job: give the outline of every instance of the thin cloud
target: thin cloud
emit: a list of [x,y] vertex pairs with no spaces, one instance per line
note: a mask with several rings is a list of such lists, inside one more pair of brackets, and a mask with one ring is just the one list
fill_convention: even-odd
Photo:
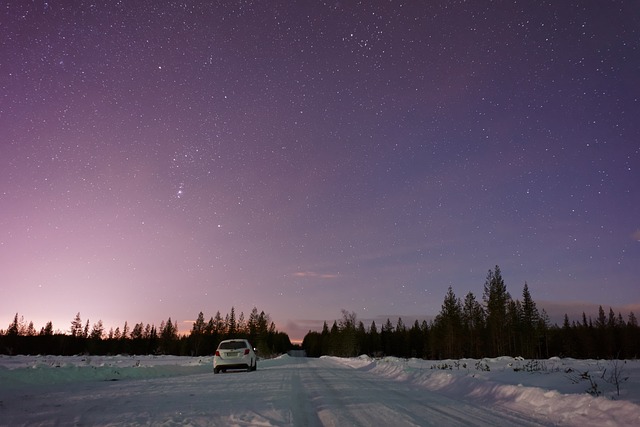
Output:
[[339,277],[339,274],[321,273],[306,271],[304,272],[296,272],[292,273],[293,278],[294,277],[305,278],[312,278],[331,279],[335,279]]

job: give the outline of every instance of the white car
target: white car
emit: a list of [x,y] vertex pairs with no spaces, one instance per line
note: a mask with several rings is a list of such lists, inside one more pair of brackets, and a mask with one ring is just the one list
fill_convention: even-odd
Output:
[[215,374],[228,369],[244,369],[248,372],[257,370],[257,357],[254,349],[247,339],[231,339],[220,342],[214,356],[213,365]]

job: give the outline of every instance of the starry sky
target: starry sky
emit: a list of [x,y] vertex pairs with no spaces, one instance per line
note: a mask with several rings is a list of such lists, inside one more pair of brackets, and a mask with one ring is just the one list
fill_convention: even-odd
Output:
[[436,316],[450,285],[459,298],[472,291],[480,301],[487,272],[499,264],[509,293],[520,299],[525,281],[539,307],[555,313],[597,314],[597,306],[640,312],[640,3],[633,1],[155,1],[3,1],[0,13],[0,328],[6,328],[17,312],[38,329],[51,320],[55,329],[67,331],[77,312],[92,324],[102,319],[106,328],[173,319],[185,332],[201,310],[207,318],[234,308],[247,316],[254,306],[270,314],[278,329],[297,339],[350,311],[367,324]]

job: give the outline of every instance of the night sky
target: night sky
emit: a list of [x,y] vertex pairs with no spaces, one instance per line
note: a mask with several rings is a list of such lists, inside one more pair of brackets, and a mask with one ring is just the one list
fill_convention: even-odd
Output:
[[343,308],[365,322],[432,317],[439,312],[448,286],[462,299],[469,290],[481,301],[487,271],[499,265],[511,296],[520,299],[525,281],[539,307],[557,313],[597,315],[597,306],[640,313],[640,3],[636,1],[338,1],[54,1],[2,1],[0,15],[0,328],[6,329],[17,311],[39,329],[49,320],[57,330],[68,331],[77,312],[92,324],[102,319],[106,328],[141,322],[157,324],[171,316],[184,333],[201,310],[207,318],[234,308],[247,316],[254,306],[270,314],[279,329],[295,339],[340,317]]

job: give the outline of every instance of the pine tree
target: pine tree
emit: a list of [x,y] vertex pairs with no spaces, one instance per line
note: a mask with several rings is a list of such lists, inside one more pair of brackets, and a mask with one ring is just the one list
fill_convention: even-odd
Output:
[[393,338],[394,328],[389,318],[387,318],[386,323],[382,326],[381,335],[381,342],[383,351],[385,355],[390,355],[397,354],[395,347],[394,349]]
[[355,336],[356,356],[362,354],[368,354],[370,350],[369,350],[368,346],[367,333],[363,322],[359,321],[355,331]]
[[633,311],[631,311],[628,316],[627,326],[636,327],[638,327],[638,322],[636,317]]
[[533,300],[529,291],[528,285],[525,281],[522,297],[521,338],[522,336],[522,356],[526,358],[534,358],[536,355],[536,345],[538,341],[538,331],[539,313],[535,303]]
[[396,326],[393,336],[392,342],[393,342],[394,353],[393,354],[400,357],[408,357],[410,352],[408,342],[407,329],[401,317],[399,317]]
[[613,332],[615,317],[612,310],[610,308],[610,315],[608,318],[602,306],[600,304],[598,311],[598,315],[595,324],[595,340],[598,345],[596,350],[597,357],[604,358],[610,358],[614,356],[613,351]]
[[507,318],[507,309],[508,303],[511,298],[504,283],[499,266],[496,265],[495,271],[489,270],[485,283],[483,299],[485,303],[487,316],[486,320],[491,349],[490,356],[499,356],[505,354],[506,346],[508,343],[508,331],[506,330]]
[[237,331],[237,327],[235,311],[234,307],[232,305],[231,309],[230,314],[227,315],[225,319],[227,333],[228,337],[233,337],[236,335]]
[[141,323],[137,323],[132,330],[131,334],[130,336],[132,340],[139,340],[143,338],[144,334],[144,326],[142,322]]
[[82,337],[83,331],[82,323],[80,315],[79,311],[71,323],[71,327],[70,332],[72,337]]
[[197,356],[201,356],[201,351],[205,341],[205,333],[206,325],[204,319],[204,315],[202,311],[198,314],[197,318],[192,327],[192,329],[188,339],[191,346],[192,355]]
[[603,308],[600,304],[598,312],[598,316],[596,320],[596,328],[600,329],[604,329],[607,325],[607,319]]
[[176,354],[177,349],[176,345],[178,338],[178,331],[177,324],[173,323],[170,316],[167,321],[161,323],[160,332],[160,349],[161,353],[166,354]]
[[211,336],[215,335],[214,334],[214,318],[212,317],[211,316],[205,327],[205,334]]
[[345,357],[351,357],[357,355],[359,350],[356,337],[356,327],[357,317],[355,312],[349,312],[342,308],[342,318],[338,325],[338,333],[335,339],[337,340],[336,347],[337,355]]
[[34,325],[32,321],[30,321],[27,327],[26,334],[26,336],[35,336],[37,335],[36,332]]
[[410,356],[416,358],[424,358],[424,352],[423,337],[421,328],[419,323],[416,318],[413,325],[409,331],[409,342]]
[[539,315],[537,331],[539,336],[538,343],[538,352],[543,359],[549,357],[549,339],[550,319],[545,309],[542,309]]
[[422,338],[422,350],[423,358],[429,357],[432,353],[431,348],[430,329],[427,321],[423,319],[420,326]]
[[464,352],[466,357],[473,357],[477,358],[482,356],[482,336],[484,329],[484,310],[481,304],[476,300],[475,296],[472,292],[468,292],[464,301],[462,313],[462,318],[464,334]]
[[226,334],[227,333],[225,320],[222,317],[220,311],[217,311],[215,316],[213,320],[213,334],[216,335],[221,336]]
[[258,320],[259,316],[257,308],[254,306],[249,316],[248,322],[247,326],[248,326],[249,339],[252,344],[256,345],[257,341],[256,340],[258,332]]
[[261,311],[257,318],[256,325],[256,342],[251,344],[255,345],[259,353],[265,356],[270,355],[272,351],[269,334],[269,323],[271,323],[270,316],[263,311]]
[[630,358],[637,358],[640,353],[640,328],[636,316],[633,311],[629,313],[627,322],[625,328],[625,340],[626,344],[625,351],[625,357]]
[[125,340],[127,339],[130,332],[129,329],[128,323],[129,322],[125,321],[122,332],[121,339]]
[[339,331],[337,323],[335,320],[330,330],[329,337],[329,355],[334,356],[338,356],[340,352]]
[[192,336],[194,334],[204,334],[205,330],[205,326],[204,315],[202,311],[198,314],[196,321],[193,324],[191,332]]
[[376,356],[382,353],[381,340],[375,321],[372,321],[371,325],[369,329],[369,341],[370,339],[369,349],[371,355]]
[[245,314],[241,311],[240,315],[238,316],[237,325],[237,333],[240,335],[246,335],[248,332],[248,330],[244,315]]
[[507,323],[505,328],[508,339],[507,347],[503,354],[515,356],[522,356],[522,325],[521,321],[522,317],[522,306],[519,300],[514,301],[510,299],[507,304]]
[[462,356],[462,336],[463,326],[461,301],[456,297],[450,285],[444,299],[440,312],[436,317],[434,321],[434,329],[439,339],[440,356],[443,358],[458,358]]
[[574,329],[576,329],[576,326],[571,326],[568,315],[565,313],[563,318],[562,335],[563,336],[562,343],[562,354],[568,357],[575,357],[574,346]]
[[7,337],[8,336],[17,336],[20,334],[20,330],[18,317],[18,313],[16,313],[13,321],[9,326],[6,332]]
[[50,321],[48,321],[45,326],[45,327],[41,329],[40,334],[42,336],[52,336],[53,334],[53,329],[52,322]]
[[324,321],[323,324],[321,335],[321,354],[324,355],[329,355],[331,350],[331,342],[330,344],[331,338],[331,333],[329,329],[328,325],[326,321]]
[[89,337],[94,340],[99,340],[102,338],[104,331],[103,323],[101,319],[95,324],[93,326]]

